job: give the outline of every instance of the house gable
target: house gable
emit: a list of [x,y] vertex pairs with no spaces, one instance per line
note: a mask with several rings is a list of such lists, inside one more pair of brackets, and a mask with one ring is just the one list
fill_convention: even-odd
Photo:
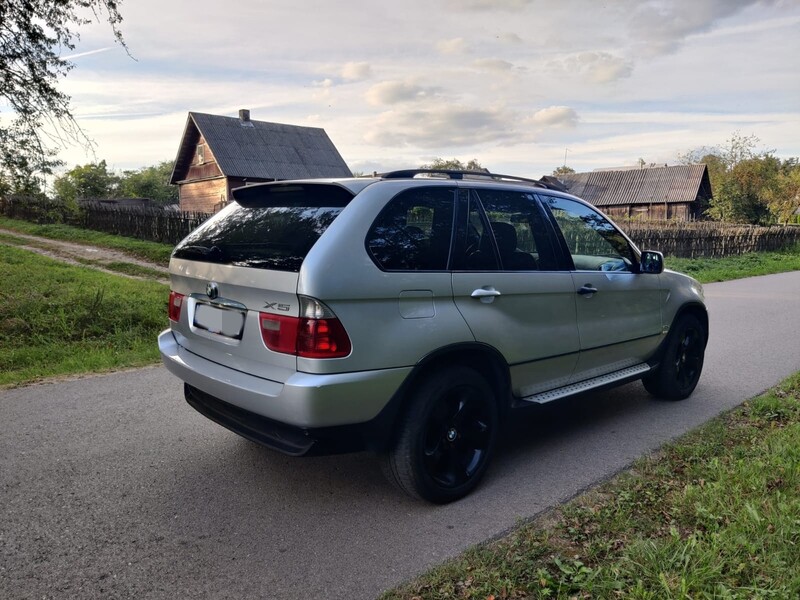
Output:
[[[249,111],[241,110],[239,118],[189,112],[169,183],[180,185],[181,210],[216,210],[230,200],[230,189],[249,183],[280,180],[331,177],[351,177],[352,173],[323,129],[250,120]],[[217,179],[224,180],[224,184],[198,186],[197,182],[209,182]]]

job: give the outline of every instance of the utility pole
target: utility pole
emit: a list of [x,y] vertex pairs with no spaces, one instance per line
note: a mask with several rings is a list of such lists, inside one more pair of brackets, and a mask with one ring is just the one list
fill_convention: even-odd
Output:
[[569,149],[565,147],[564,162],[563,166],[566,167],[567,157],[567,153],[569,150]]

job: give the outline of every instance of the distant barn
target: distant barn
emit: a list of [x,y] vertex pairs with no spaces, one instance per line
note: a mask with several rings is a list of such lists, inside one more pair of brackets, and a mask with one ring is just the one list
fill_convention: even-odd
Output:
[[239,110],[239,118],[193,112],[189,112],[170,182],[179,186],[180,210],[194,212],[215,212],[231,201],[231,189],[253,183],[302,178],[347,177],[353,175],[324,129],[251,120],[249,110]]
[[700,217],[707,208],[712,197],[712,192],[707,168],[705,164],[686,165],[608,170],[603,169],[589,172],[558,175],[560,179],[570,193],[582,198],[596,206],[612,217],[637,217],[647,219],[693,220]]

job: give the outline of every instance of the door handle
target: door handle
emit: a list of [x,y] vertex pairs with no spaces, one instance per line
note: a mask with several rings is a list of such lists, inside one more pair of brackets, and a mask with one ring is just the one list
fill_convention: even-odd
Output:
[[586,284],[578,289],[577,293],[581,295],[588,296],[592,295],[598,292],[597,288],[591,286],[591,284]]
[[501,292],[490,286],[487,286],[483,288],[479,288],[475,290],[471,293],[471,297],[478,299],[483,303],[489,303],[493,302],[494,298],[500,296]]

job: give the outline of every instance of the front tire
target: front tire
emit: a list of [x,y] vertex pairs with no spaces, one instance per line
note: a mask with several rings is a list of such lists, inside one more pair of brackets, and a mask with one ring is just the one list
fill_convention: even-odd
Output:
[[699,381],[704,361],[704,353],[706,345],[706,332],[701,322],[695,315],[687,314],[678,319],[670,332],[662,358],[658,367],[643,379],[643,383],[648,392],[659,398],[674,400],[682,400],[691,395]]
[[499,423],[499,413],[495,395],[485,378],[470,367],[450,367],[424,379],[414,391],[409,405],[399,423],[396,441],[384,461],[384,471],[388,479],[409,495],[434,503],[447,503],[463,497],[476,487],[486,470],[494,451]]

